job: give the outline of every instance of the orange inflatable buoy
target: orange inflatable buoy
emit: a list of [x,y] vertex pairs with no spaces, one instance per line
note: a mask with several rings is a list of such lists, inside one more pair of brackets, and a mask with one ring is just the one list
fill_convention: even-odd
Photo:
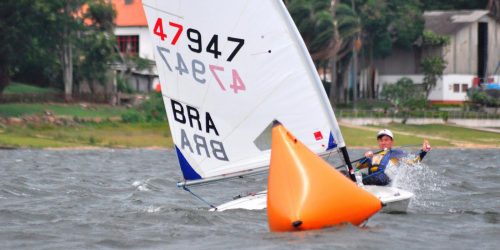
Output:
[[272,130],[272,138],[271,157],[268,181],[267,211],[270,230],[275,232],[286,231],[318,229],[345,223],[359,225],[381,209],[382,204],[376,197],[358,186],[349,179],[345,177],[294,137],[283,125],[276,123]]

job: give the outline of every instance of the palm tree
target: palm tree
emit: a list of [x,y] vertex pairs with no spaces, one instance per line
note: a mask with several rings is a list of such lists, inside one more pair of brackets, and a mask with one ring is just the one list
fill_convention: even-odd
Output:
[[342,84],[337,83],[337,65],[339,61],[343,60],[350,55],[353,40],[355,35],[360,32],[361,28],[359,19],[355,12],[347,5],[337,1],[325,0],[289,0],[287,7],[297,26],[311,54],[312,59],[319,65],[329,63],[331,70],[331,83],[329,97],[332,104],[345,99],[344,88]]
[[333,19],[329,9],[330,0],[319,0],[315,1],[307,0],[290,0],[287,7],[299,30],[314,61],[322,60],[326,59],[322,51],[328,50],[328,46],[333,36]]
[[[334,24],[336,30],[335,43],[334,41],[335,46],[332,52],[332,59],[330,64],[332,76],[332,85],[330,89],[329,97],[332,104],[341,102],[346,103],[347,101],[347,77],[353,56],[358,56],[353,51],[354,44],[361,32],[361,23],[359,18],[351,6],[343,3],[332,1],[332,12],[336,21]],[[339,81],[339,76],[341,76]]]

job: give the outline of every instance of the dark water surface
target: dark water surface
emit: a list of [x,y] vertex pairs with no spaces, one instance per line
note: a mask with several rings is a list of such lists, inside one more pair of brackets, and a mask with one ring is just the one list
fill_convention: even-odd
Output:
[[[424,164],[408,168],[398,175],[395,185],[413,191],[416,196],[410,205],[408,214],[378,214],[371,218],[366,227],[344,226],[322,230],[293,233],[269,233],[265,211],[248,211],[208,212],[206,206],[188,193],[176,188],[175,183],[181,178],[175,153],[170,150],[26,150],[0,151],[0,249],[236,249],[426,249],[500,249],[500,149],[478,150],[437,149],[430,154]],[[229,200],[236,195],[265,189],[266,176],[258,176],[247,179],[219,183],[194,189],[199,194],[215,204]],[[355,150],[352,158],[361,155],[362,150]]]

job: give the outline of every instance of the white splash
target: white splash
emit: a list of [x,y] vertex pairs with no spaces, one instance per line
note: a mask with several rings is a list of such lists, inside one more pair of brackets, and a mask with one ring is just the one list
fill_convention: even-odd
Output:
[[145,211],[143,212],[152,213],[156,213],[160,211],[161,211],[161,207],[156,207],[152,205],[151,205],[143,210]]
[[443,188],[447,185],[442,177],[433,169],[421,162],[415,162],[411,161],[416,158],[413,154],[401,159],[397,165],[390,165],[386,168],[386,172],[392,180],[391,185],[399,188],[413,192],[415,195],[411,202],[410,207],[418,207],[427,208],[439,205],[439,201],[436,197],[436,193],[438,196],[444,194]]
[[148,181],[144,182],[139,181],[135,181],[131,184],[139,191],[150,191],[149,187],[148,189],[148,184],[146,182]]

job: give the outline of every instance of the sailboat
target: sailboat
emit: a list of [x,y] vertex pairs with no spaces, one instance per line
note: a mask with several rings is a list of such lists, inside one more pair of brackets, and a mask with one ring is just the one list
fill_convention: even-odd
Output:
[[[142,0],[153,43],[164,103],[175,148],[184,180],[176,184],[183,188],[268,171],[271,153],[271,132],[275,119],[284,125],[300,142],[317,155],[339,157],[347,165],[347,178],[356,181],[345,142],[335,116],[314,65],[294,23],[281,0],[220,0],[212,1],[190,0]],[[364,188],[378,198],[386,205],[384,209],[391,208],[404,213],[413,194],[393,187],[364,186]],[[267,190],[237,199],[212,208],[218,211],[233,209],[266,209]]]

